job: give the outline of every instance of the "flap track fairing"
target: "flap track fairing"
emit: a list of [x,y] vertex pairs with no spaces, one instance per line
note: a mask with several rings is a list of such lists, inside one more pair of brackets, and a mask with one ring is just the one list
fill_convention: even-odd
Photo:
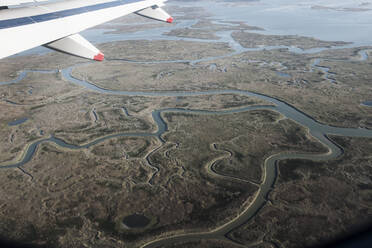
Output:
[[101,61],[104,59],[104,55],[94,46],[88,41],[80,35],[78,34],[74,34],[58,40],[52,42],[44,45],[44,46],[52,49],[55,50],[74,55],[85,58],[92,59],[97,61]]
[[136,12],[135,13],[142,16],[153,19],[166,22],[171,23],[173,22],[173,18],[166,12],[158,6],[156,5],[149,7]]

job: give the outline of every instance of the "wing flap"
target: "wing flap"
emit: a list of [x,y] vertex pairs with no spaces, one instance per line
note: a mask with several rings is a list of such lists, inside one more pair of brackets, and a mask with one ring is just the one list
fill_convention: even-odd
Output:
[[156,5],[149,7],[136,12],[135,13],[142,16],[153,19],[166,22],[171,23],[173,22],[173,18],[166,12],[157,5]]
[[49,43],[44,45],[46,47],[59,51],[70,54],[89,59],[93,59],[98,61],[102,61],[104,59],[104,55],[94,46],[88,41],[80,35],[79,34],[75,34]]

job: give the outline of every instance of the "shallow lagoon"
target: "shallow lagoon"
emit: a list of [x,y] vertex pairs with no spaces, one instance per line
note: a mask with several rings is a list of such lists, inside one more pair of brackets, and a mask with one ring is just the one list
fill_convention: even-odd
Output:
[[323,40],[341,41],[352,42],[359,45],[366,45],[366,43],[371,41],[372,33],[370,32],[372,23],[372,0],[361,1],[331,0],[322,1],[318,0],[308,1],[310,0],[261,0],[259,1],[237,1],[233,3],[230,1],[217,3],[214,1],[198,1],[188,2],[181,4],[191,7],[199,6],[204,8],[212,14],[212,18],[227,21],[242,21],[249,25],[257,26],[265,29],[262,33],[266,34],[297,35],[314,37]]

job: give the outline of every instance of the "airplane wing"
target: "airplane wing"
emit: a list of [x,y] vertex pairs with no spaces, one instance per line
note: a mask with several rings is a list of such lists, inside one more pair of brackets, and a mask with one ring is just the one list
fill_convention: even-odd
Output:
[[0,3],[1,6],[12,6],[28,3],[33,3],[38,2],[49,1],[47,0],[1,0]]
[[[23,51],[42,45],[55,50],[82,57],[99,61],[103,60],[104,55],[88,41],[78,34],[80,32],[84,30],[128,14],[133,13],[150,18],[171,23],[174,19],[161,8],[167,0],[66,0],[68,1],[52,2],[39,5],[30,5],[12,8],[0,7],[0,59],[4,58]],[[21,2],[33,2],[29,0],[15,0]],[[2,0],[0,0],[0,6],[2,6]]]

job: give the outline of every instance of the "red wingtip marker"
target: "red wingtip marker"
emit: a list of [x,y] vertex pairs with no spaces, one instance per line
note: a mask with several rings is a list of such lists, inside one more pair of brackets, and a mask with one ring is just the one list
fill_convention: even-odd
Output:
[[169,17],[166,21],[166,22],[171,23],[173,22],[173,18],[171,17]]
[[104,57],[104,54],[100,52],[96,55],[95,55],[93,59],[97,61],[103,61]]

